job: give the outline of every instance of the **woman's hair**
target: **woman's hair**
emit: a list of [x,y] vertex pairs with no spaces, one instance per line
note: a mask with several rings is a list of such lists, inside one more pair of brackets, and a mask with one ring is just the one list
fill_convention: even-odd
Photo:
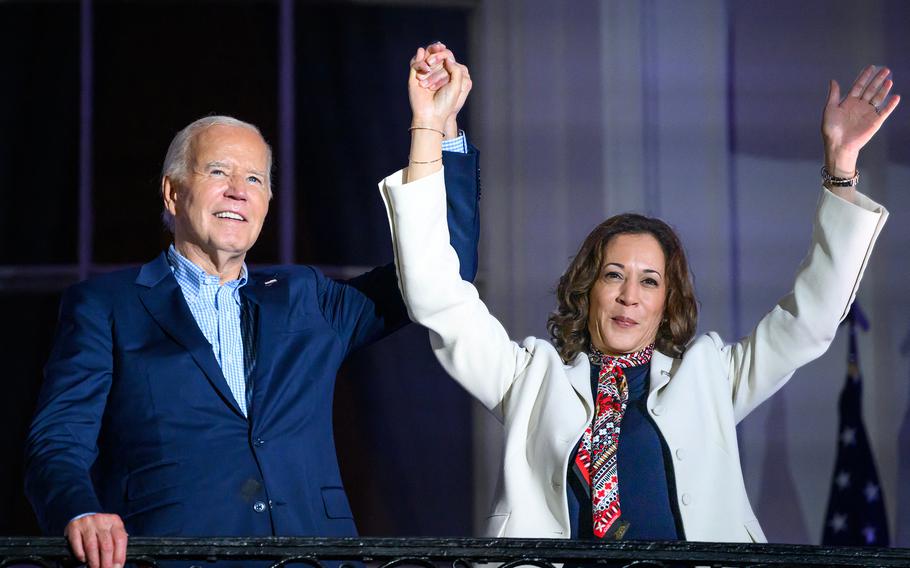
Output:
[[631,213],[611,217],[599,225],[587,236],[576,255],[559,281],[557,289],[557,309],[550,314],[547,325],[552,341],[564,362],[568,363],[580,352],[587,352],[590,348],[590,337],[588,326],[590,292],[601,273],[604,254],[608,243],[613,237],[623,234],[650,234],[660,243],[666,262],[666,284],[667,294],[664,313],[655,342],[656,349],[670,357],[680,357],[697,329],[698,308],[687,260],[678,236],[671,227],[661,220]]

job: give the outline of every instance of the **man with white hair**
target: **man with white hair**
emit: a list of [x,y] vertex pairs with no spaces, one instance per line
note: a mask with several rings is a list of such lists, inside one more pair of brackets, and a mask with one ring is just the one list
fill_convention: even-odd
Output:
[[[141,267],[110,273],[75,285],[64,293],[57,334],[27,444],[26,492],[46,533],[66,535],[77,557],[94,568],[123,566],[128,533],[146,536],[257,536],[278,535],[353,536],[356,530],[338,468],[332,432],[332,401],[336,371],[349,353],[388,334],[409,321],[391,264],[345,282],[333,281],[311,266],[284,266],[251,271],[244,258],[259,236],[271,200],[271,150],[255,126],[230,117],[212,116],[195,121],[176,135],[168,150],[162,174],[163,219],[174,235],[173,244],[157,258]],[[457,132],[455,110],[442,133],[450,150],[444,157],[450,194],[452,237],[467,279],[475,275],[478,228],[477,154]],[[452,55],[440,43],[427,51],[427,65]],[[437,87],[448,75],[424,67],[428,89]]]

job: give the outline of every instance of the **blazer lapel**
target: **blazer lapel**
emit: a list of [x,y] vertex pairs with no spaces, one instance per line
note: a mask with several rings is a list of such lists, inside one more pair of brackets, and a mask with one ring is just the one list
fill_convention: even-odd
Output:
[[586,353],[580,351],[566,371],[567,376],[571,385],[584,403],[586,414],[586,423],[588,423],[593,419],[594,409],[594,403],[591,385],[591,371],[589,359]]
[[659,395],[658,391],[665,387],[677,370],[682,361],[681,359],[674,359],[656,350],[652,354],[650,373],[649,372],[650,385],[647,405],[649,409],[653,408],[655,403],[655,398]]
[[252,341],[250,350],[254,360],[248,379],[248,387],[251,391],[252,407],[252,416],[260,416],[270,380],[274,374],[271,370],[275,353],[282,348],[281,343],[287,339],[282,333],[286,328],[285,323],[288,317],[289,297],[288,279],[271,272],[255,274],[251,273],[247,285],[240,289],[247,312],[251,318]]
[[135,283],[140,286],[139,298],[151,316],[164,331],[188,351],[207,379],[218,392],[226,404],[239,416],[244,418],[213,354],[212,347],[203,335],[187,305],[180,287],[173,275],[164,253],[142,267]]

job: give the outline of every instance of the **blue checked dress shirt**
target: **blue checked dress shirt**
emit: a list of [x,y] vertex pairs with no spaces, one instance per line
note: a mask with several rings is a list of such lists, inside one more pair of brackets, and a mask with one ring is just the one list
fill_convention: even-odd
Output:
[[247,282],[247,266],[243,263],[240,278],[221,284],[218,276],[210,275],[182,255],[171,244],[167,253],[168,260],[190,310],[200,329],[212,347],[214,355],[235,398],[241,411],[247,416],[247,362],[244,356],[244,339],[241,329],[242,300],[239,291]]
[[464,131],[460,130],[458,137],[451,139],[444,139],[442,142],[442,150],[452,152],[464,154],[468,152],[466,137]]

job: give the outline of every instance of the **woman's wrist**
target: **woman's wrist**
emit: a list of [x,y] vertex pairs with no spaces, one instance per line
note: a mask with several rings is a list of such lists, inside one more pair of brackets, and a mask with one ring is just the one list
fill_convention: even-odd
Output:
[[405,171],[405,182],[408,183],[429,175],[439,170],[442,164],[442,130],[438,129],[436,125],[426,126],[427,122],[419,122],[415,119],[410,130],[411,142],[408,159],[408,165]]
[[411,123],[411,128],[425,128],[442,132],[444,132],[446,127],[446,117],[439,117],[431,115],[413,115]]
[[825,157],[825,165],[831,176],[838,178],[851,178],[855,175],[857,167],[858,153],[839,149],[830,148],[826,148]]

